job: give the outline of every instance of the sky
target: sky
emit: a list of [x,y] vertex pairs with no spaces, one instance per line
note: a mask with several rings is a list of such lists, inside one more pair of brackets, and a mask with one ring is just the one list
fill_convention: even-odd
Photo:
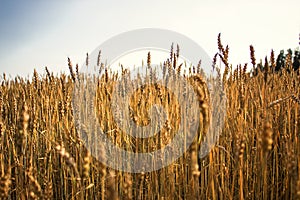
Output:
[[42,0],[0,0],[0,74],[6,73],[12,77],[19,75],[25,77],[33,73],[34,68],[43,75],[45,66],[53,73],[68,72],[67,58],[70,57],[73,63],[84,64],[86,52],[91,52],[103,42],[118,34],[140,28],[158,28],[171,30],[183,34],[196,42],[212,57],[217,51],[217,37],[220,32],[223,45],[228,44],[230,49],[229,54],[229,60],[234,66],[250,62],[249,45],[254,45],[257,59],[270,55],[272,48],[277,56],[281,49],[295,48],[299,47],[300,19],[300,0],[254,0],[250,1],[240,0],[213,0],[209,1],[199,0],[188,0],[184,1],[174,0],[154,0],[150,1],[138,0],[117,1],[91,0],[82,1],[78,0],[54,0],[50,1]]

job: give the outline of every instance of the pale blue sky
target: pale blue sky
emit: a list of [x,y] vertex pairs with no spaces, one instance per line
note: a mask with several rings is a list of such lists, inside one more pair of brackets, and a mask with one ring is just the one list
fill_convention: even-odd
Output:
[[104,41],[117,34],[139,28],[162,28],[172,30],[183,34],[195,41],[206,50],[211,58],[217,51],[217,35],[221,31],[223,43],[228,43],[230,48],[230,58],[234,65],[241,63],[249,62],[249,45],[253,43],[258,58],[264,58],[273,48],[277,54],[281,49],[294,48],[298,47],[298,35],[300,31],[300,0],[277,1],[263,0],[246,1],[242,0],[204,1],[200,0],[172,1],[168,0],[160,1],[156,0],[150,1],[136,0],[118,1],[114,0],[110,1],[93,0],[81,1],[77,0],[53,1],[40,0],[6,1],[2,0],[0,4],[0,73],[25,76],[35,68],[40,72],[44,72],[45,66],[56,73],[62,70],[68,71],[67,57],[80,64],[84,62],[86,52],[91,52]]

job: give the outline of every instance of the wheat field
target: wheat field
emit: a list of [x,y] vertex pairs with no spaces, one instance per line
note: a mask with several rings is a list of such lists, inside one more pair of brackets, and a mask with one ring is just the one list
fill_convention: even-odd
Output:
[[[198,134],[193,143],[180,158],[168,166],[155,171],[142,173],[129,173],[109,168],[89,153],[79,135],[74,110],[77,105],[72,104],[73,93],[76,83],[85,81],[78,69],[78,64],[75,68],[69,59],[68,65],[71,73],[55,76],[46,67],[44,75],[34,71],[32,80],[19,77],[8,79],[3,74],[0,84],[0,198],[5,199],[225,199],[300,199],[300,73],[288,69],[292,67],[292,57],[286,57],[285,68],[275,73],[275,60],[273,50],[263,65],[265,70],[259,71],[254,75],[249,72],[250,65],[238,66],[234,69],[228,62],[229,48],[223,46],[219,36],[218,41],[219,51],[214,58],[215,69],[219,74],[217,78],[224,88],[226,99],[226,116],[219,140],[206,157],[199,159],[198,152],[207,129],[210,117],[208,111],[212,101],[209,97],[205,78],[201,75],[201,65],[191,68],[186,74],[186,78],[193,87],[198,96],[201,110]],[[115,145],[132,152],[146,152],[161,148],[169,142],[178,127],[178,106],[172,96],[167,98],[165,89],[154,85],[143,88],[149,96],[145,96],[142,90],[136,92],[130,104],[133,112],[132,117],[137,124],[147,124],[148,116],[146,111],[151,105],[160,102],[167,111],[170,123],[165,123],[159,135],[148,140],[138,139],[129,136],[118,128],[113,118],[110,103],[116,77],[105,70],[104,75],[96,79],[97,87],[95,102],[92,106],[96,108],[100,126]],[[162,65],[168,70],[173,69],[180,73],[180,63],[176,63],[176,53],[171,52],[171,58]],[[257,66],[254,49],[251,45],[250,54],[253,69]],[[108,159],[100,143],[97,151],[102,160]],[[91,137],[92,131],[86,129],[86,137]],[[221,74],[219,65],[226,69]],[[151,62],[149,54],[147,64]]]

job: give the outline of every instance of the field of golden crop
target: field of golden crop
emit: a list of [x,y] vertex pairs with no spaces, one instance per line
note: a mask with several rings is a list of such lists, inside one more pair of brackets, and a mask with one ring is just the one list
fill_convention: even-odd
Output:
[[[32,80],[18,77],[10,81],[3,76],[0,81],[0,199],[201,199],[300,199],[300,75],[288,69],[292,66],[291,57],[286,57],[285,68],[280,72],[274,72],[275,64],[274,54],[272,51],[269,61],[264,64],[265,70],[252,77],[247,71],[247,65],[232,70],[228,61],[228,47],[224,48],[219,38],[218,42],[219,52],[214,59],[214,63],[219,59],[226,70],[216,78],[223,84],[226,97],[226,114],[225,123],[218,142],[206,157],[199,159],[198,152],[210,118],[209,111],[211,103],[206,87],[205,80],[201,75],[199,66],[187,73],[186,77],[197,93],[201,110],[198,136],[185,154],[172,164],[157,171],[142,173],[128,173],[111,169],[100,162],[89,153],[80,139],[74,114],[77,105],[72,104],[73,92],[76,83],[85,81],[78,71],[78,65],[75,71],[69,60],[70,75],[62,74],[55,76],[46,69],[45,76],[34,72]],[[148,123],[147,109],[156,103],[161,103],[170,118],[158,135],[147,140],[130,137],[119,129],[113,119],[110,103],[116,77],[110,76],[107,71],[102,78],[97,79],[97,89],[95,101],[91,106],[96,108],[100,126],[113,142],[127,151],[146,152],[161,148],[169,142],[178,127],[178,105],[172,95],[168,95],[166,89],[151,85],[137,91],[130,104],[132,111],[132,119],[138,124],[144,125]],[[166,69],[173,68],[180,71],[174,53],[173,62],[165,62]],[[118,159],[108,157],[99,143],[97,152],[101,159]],[[252,65],[256,66],[253,46],[250,48]],[[86,131],[86,137],[92,137],[93,131],[85,127],[80,128]],[[220,70],[216,65],[215,71]]]

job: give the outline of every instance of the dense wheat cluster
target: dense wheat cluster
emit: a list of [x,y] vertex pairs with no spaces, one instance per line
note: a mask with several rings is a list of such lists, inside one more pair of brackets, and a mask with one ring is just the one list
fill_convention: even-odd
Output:
[[[217,83],[223,85],[226,97],[226,114],[225,123],[218,142],[206,157],[200,159],[198,155],[199,148],[207,132],[209,120],[213,117],[209,113],[211,102],[218,99],[210,99],[206,83],[207,79],[202,76],[200,63],[183,74],[193,87],[198,98],[200,110],[200,125],[194,142],[184,155],[171,165],[156,171],[143,173],[128,173],[111,169],[100,162],[86,149],[78,131],[85,132],[88,139],[93,132],[90,128],[80,124],[74,118],[79,105],[72,105],[73,93],[77,83],[87,81],[79,74],[78,65],[74,71],[69,59],[70,75],[62,74],[55,76],[46,68],[45,76],[34,71],[32,80],[17,77],[13,80],[7,80],[4,74],[0,81],[0,199],[204,199],[300,199],[300,74],[291,70],[283,69],[279,72],[274,73],[274,52],[264,66],[264,71],[256,71],[255,77],[248,73],[247,66],[238,66],[234,71],[228,62],[229,50],[227,45],[224,49],[219,36],[218,41],[219,52],[214,58],[214,69],[219,73]],[[168,93],[167,89],[156,85],[149,85],[137,91],[131,98],[131,117],[136,124],[145,125],[150,121],[146,111],[154,104],[160,103],[166,110],[168,119],[157,136],[146,139],[137,139],[129,136],[118,128],[113,118],[110,101],[117,76],[105,71],[103,77],[95,79],[97,83],[96,100],[90,103],[91,109],[97,110],[99,124],[115,145],[132,152],[147,152],[164,147],[178,130],[179,105],[174,99],[174,94]],[[172,47],[170,57],[163,65],[166,73],[182,73],[180,63],[176,63],[179,55],[179,48],[175,54]],[[111,159],[105,154],[102,144],[97,144],[97,154],[102,160]],[[253,68],[257,67],[254,49],[251,45],[250,52]],[[288,57],[284,65],[288,68],[293,64]],[[216,64],[219,59],[225,73],[220,73],[220,66]],[[150,53],[146,64],[150,67],[151,60]],[[99,61],[98,68],[104,68]],[[119,76],[127,74],[126,69]],[[125,88],[131,84],[124,83]]]

